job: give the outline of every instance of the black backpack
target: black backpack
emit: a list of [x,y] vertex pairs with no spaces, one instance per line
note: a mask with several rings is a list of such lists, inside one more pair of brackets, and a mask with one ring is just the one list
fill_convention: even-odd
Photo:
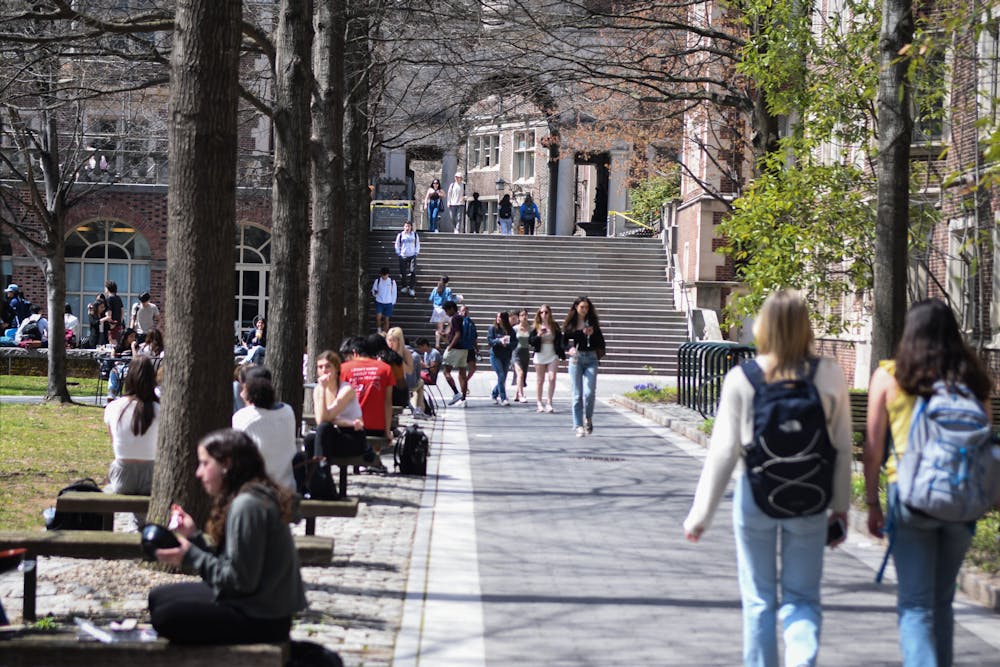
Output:
[[297,491],[304,499],[321,500],[337,500],[339,497],[330,466],[322,455],[310,458],[303,452],[297,452],[293,457],[293,474],[296,481]]
[[27,322],[21,332],[21,340],[31,340],[42,341],[42,333],[38,323],[38,319]]
[[754,389],[753,411],[754,415],[753,441],[743,447],[748,478],[756,504],[767,515],[778,519],[816,514],[826,509],[832,496],[834,465],[837,453],[830,442],[823,405],[814,381],[819,359],[811,359],[805,377],[766,383],[761,369],[755,360],[744,362],[741,367]]
[[[64,512],[56,511],[46,518],[46,530],[103,530],[103,518],[101,514],[84,512]],[[59,491],[58,496],[70,491],[93,492],[99,493],[103,491],[92,478],[85,478],[76,481]]]
[[427,462],[429,454],[429,443],[426,435],[416,424],[410,424],[406,429],[396,440],[394,448],[394,463],[401,474],[426,476]]

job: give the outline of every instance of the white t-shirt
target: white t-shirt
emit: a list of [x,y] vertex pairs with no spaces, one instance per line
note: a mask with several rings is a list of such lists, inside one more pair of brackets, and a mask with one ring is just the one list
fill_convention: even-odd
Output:
[[155,327],[155,320],[159,315],[158,307],[154,304],[149,302],[146,307],[142,307],[141,301],[134,309],[137,333],[146,333],[151,329]]
[[144,434],[136,436],[132,431],[132,416],[137,402],[131,396],[123,396],[107,404],[104,413],[104,422],[110,429],[115,459],[128,459],[151,460],[155,459],[160,407],[158,402],[154,403],[154,418],[149,427]]
[[295,425],[295,415],[290,405],[279,403],[269,410],[260,409],[252,405],[248,405],[233,414],[231,423],[234,429],[244,432],[255,442],[264,460],[267,473],[276,483],[294,491],[296,487],[292,466],[292,459],[296,452]]

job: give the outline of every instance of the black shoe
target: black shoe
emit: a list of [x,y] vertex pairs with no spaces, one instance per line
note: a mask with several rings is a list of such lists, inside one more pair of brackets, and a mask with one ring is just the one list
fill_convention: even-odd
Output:
[[590,419],[585,419],[585,428],[586,432],[589,436],[593,431],[593,427],[592,420]]

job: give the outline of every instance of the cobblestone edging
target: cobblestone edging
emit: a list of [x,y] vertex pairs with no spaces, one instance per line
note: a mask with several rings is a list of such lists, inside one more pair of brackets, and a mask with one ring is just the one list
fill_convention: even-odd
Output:
[[[617,395],[612,398],[612,402],[629,409],[660,425],[671,429],[704,447],[708,446],[709,436],[698,428],[705,421],[698,412],[676,404],[662,404],[642,403]],[[1000,576],[990,575],[970,566],[965,566],[959,574],[958,585],[960,590],[978,603],[992,610],[1000,612]],[[866,514],[858,509],[851,509],[850,525],[864,528],[866,521]]]

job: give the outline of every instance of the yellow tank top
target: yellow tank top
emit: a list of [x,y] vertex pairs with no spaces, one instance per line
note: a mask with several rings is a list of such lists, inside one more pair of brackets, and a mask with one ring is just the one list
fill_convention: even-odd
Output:
[[[901,457],[905,451],[913,413],[916,397],[908,394],[897,387],[896,396],[886,404],[889,423],[888,426],[892,439],[894,454],[890,451],[886,464],[887,482],[892,483],[896,481],[896,457]],[[887,360],[880,362],[879,366],[894,377],[895,369],[895,360]]]

